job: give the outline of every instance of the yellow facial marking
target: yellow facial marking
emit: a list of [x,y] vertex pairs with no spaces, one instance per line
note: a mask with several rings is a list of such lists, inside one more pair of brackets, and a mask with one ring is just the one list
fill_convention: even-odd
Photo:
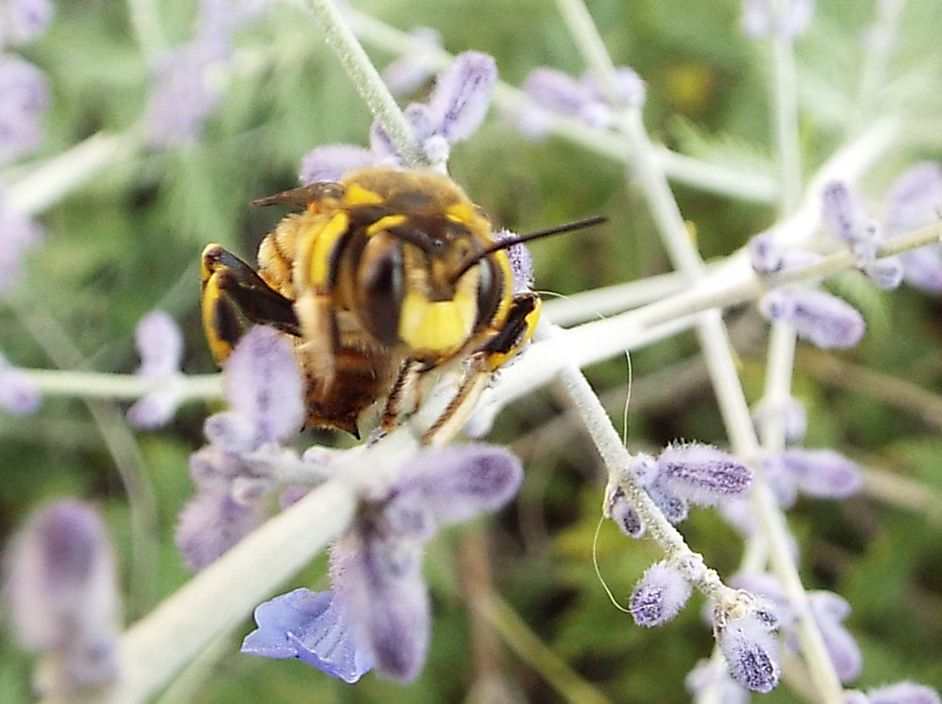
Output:
[[366,232],[367,236],[372,236],[381,231],[387,230],[402,224],[408,219],[406,215],[388,215],[383,217],[382,217],[367,227]]
[[228,357],[232,350],[231,345],[216,333],[214,314],[218,302],[223,295],[218,286],[218,277],[211,275],[205,281],[202,294],[202,304],[201,309],[204,331],[214,360],[219,364]]
[[470,203],[464,202],[459,202],[448,207],[445,212],[446,218],[453,222],[469,225],[473,223],[479,217]]
[[369,205],[381,205],[384,201],[382,196],[355,183],[350,183],[345,186],[344,200],[345,204],[350,206]]
[[457,350],[464,344],[470,335],[476,318],[477,310],[476,301],[472,293],[466,290],[459,289],[452,300],[442,301],[430,301],[420,293],[413,291],[407,293],[402,304],[399,325],[399,337],[412,348],[444,354]]
[[346,212],[339,212],[328,221],[317,235],[312,247],[309,261],[310,265],[310,274],[309,283],[316,287],[320,287],[326,284],[330,272],[331,254],[338,241],[348,232],[349,218]]

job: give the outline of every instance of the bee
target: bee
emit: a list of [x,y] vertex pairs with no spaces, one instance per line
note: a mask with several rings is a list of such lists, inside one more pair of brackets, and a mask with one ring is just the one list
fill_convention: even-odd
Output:
[[340,429],[359,437],[360,416],[377,403],[384,402],[379,424],[384,432],[394,427],[403,413],[418,405],[417,392],[429,372],[464,365],[453,400],[423,436],[423,444],[443,443],[461,428],[493,373],[519,352],[532,336],[540,313],[541,299],[531,291],[515,292],[507,248],[523,241],[574,227],[570,226],[498,242],[487,216],[448,177],[432,172],[371,167],[353,172],[338,183],[317,183],[254,201],[253,205],[287,204],[300,211],[289,214],[261,241],[257,270],[215,243],[207,246],[202,255],[202,321],[212,356],[221,365],[249,326],[263,323],[279,330],[293,341],[296,357],[306,381],[306,426]]

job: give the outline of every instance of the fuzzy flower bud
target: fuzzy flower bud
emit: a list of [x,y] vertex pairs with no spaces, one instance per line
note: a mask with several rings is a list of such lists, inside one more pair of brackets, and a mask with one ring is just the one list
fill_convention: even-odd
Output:
[[26,373],[10,365],[0,353],[0,409],[15,415],[27,415],[33,413],[40,407],[41,397],[38,389]]
[[841,299],[820,290],[794,288],[790,289],[777,289],[769,292],[760,300],[759,309],[766,318],[772,321],[787,321],[793,325],[799,337],[824,350],[849,348],[859,343],[866,329],[865,321],[857,310]]
[[743,493],[751,483],[753,475],[751,470],[736,458],[711,446],[697,443],[672,445],[663,451],[657,460],[658,476],[666,488],[675,495],[701,505],[714,505],[725,499]]
[[41,121],[50,100],[48,83],[44,75],[36,66],[13,54],[0,54],[0,95],[4,96],[0,104],[0,165],[5,164],[39,147],[43,134]]
[[765,694],[777,686],[781,673],[778,658],[778,645],[767,620],[753,613],[749,613],[739,618],[730,618],[716,624],[717,642],[727,662],[730,672],[734,679],[747,689]]
[[785,39],[793,39],[805,32],[813,16],[815,4],[814,0],[788,0],[777,8],[770,0],[745,0],[741,17],[741,25],[744,32],[749,36],[757,38],[776,34]]
[[754,271],[761,275],[773,273],[781,269],[783,265],[783,254],[769,233],[761,233],[751,238],[747,246],[751,264]]
[[859,491],[862,485],[862,477],[859,467],[846,457],[833,450],[814,450],[799,448],[792,448],[775,457],[766,459],[770,463],[775,463],[794,480],[799,490],[810,496],[837,499],[848,497]]
[[156,379],[164,379],[168,382],[165,388],[153,392],[143,397],[128,409],[128,416],[134,425],[141,428],[153,428],[164,424],[171,420],[179,403],[180,395],[173,385],[173,378],[178,374],[183,352],[183,338],[178,326],[168,314],[162,311],[153,311],[141,318],[136,328],[135,335],[136,344],[141,360],[141,365],[135,373],[139,376]]
[[433,122],[436,126],[435,133],[442,136],[451,144],[466,140],[481,124],[488,108],[492,91],[497,78],[497,68],[493,57],[483,53],[469,51],[458,55],[450,67],[439,75],[429,101],[429,107]]
[[403,55],[391,63],[383,70],[382,75],[384,80],[391,92],[397,95],[407,95],[417,90],[434,72],[434,52],[442,48],[442,37],[438,31],[429,27],[418,27],[410,31],[410,36],[421,48]]
[[341,180],[347,173],[363,167],[371,166],[376,163],[376,157],[367,149],[353,145],[341,144],[334,144],[318,147],[309,152],[303,157],[299,174],[299,179],[303,186],[318,182],[336,182]]
[[902,682],[870,690],[866,694],[868,704],[940,704],[942,700],[939,695],[934,689],[921,685],[909,682]]
[[41,684],[52,693],[62,694],[81,687],[101,685],[113,680],[117,673],[116,651],[118,604],[114,560],[102,520],[93,509],[77,501],[63,500],[46,507],[34,515],[14,538],[6,558],[6,593],[9,609],[18,638],[26,649],[49,653],[47,681]]
[[833,236],[849,244],[853,244],[866,238],[869,217],[857,193],[847,184],[841,181],[831,181],[825,188],[823,194],[823,219],[825,227]]
[[691,594],[691,586],[682,572],[668,562],[662,561],[651,566],[636,585],[630,598],[629,607],[633,618],[640,627],[655,627],[671,621],[685,605]]
[[26,43],[34,40],[44,33],[54,14],[54,7],[51,0],[4,0],[0,5],[0,46],[12,46]]
[[700,661],[685,679],[685,688],[697,698],[702,691],[712,691],[717,693],[716,701],[726,704],[749,704],[751,698],[749,692],[737,682],[732,679],[727,668],[720,663],[705,659]]

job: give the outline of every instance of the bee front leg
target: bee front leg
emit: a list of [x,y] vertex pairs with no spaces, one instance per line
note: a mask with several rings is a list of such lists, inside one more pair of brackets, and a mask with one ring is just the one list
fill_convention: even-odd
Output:
[[203,250],[201,270],[202,289],[201,302],[203,327],[213,358],[220,365],[228,356],[247,328],[254,324],[266,324],[293,335],[300,335],[299,325],[293,309],[293,302],[270,287],[251,266],[217,244],[210,244]]
[[416,385],[425,368],[425,364],[417,360],[410,359],[405,361],[394,384],[386,402],[382,415],[380,427],[383,434],[387,433],[394,429],[402,413],[417,406],[416,393]]
[[444,445],[460,431],[470,417],[481,395],[498,369],[519,353],[531,338],[537,324],[541,307],[541,300],[535,293],[515,294],[504,322],[490,339],[473,354],[455,395],[438,420],[423,434],[422,443],[426,445]]

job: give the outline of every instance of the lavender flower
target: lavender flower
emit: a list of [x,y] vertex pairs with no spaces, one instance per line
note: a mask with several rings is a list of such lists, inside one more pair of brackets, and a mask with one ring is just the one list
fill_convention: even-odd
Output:
[[[532,258],[530,251],[525,244],[518,244],[505,249],[509,260],[513,279],[514,294],[531,290],[534,280]],[[515,237],[515,233],[508,230],[503,229],[494,233],[495,239],[499,242]]]
[[825,292],[811,289],[789,288],[770,291],[760,300],[759,309],[768,320],[775,321],[787,321],[793,325],[799,337],[824,350],[854,347],[860,340],[866,329],[865,321],[858,311],[842,300]]
[[[415,142],[432,165],[443,165],[449,157],[451,145],[466,140],[480,125],[486,113],[497,74],[494,58],[479,52],[466,52],[457,56],[451,66],[439,75],[427,104],[412,103],[403,112],[411,126]],[[349,171],[367,166],[382,165],[393,168],[403,168],[405,162],[380,123],[376,120],[371,127],[369,149],[349,145],[339,144],[316,148],[303,157],[299,177],[304,184],[322,181],[338,181]]]
[[751,238],[747,246],[751,264],[754,271],[761,275],[773,273],[781,269],[783,265],[783,256],[781,251],[770,233],[761,233]]
[[438,31],[429,27],[418,27],[410,31],[410,36],[420,46],[419,50],[402,55],[387,66],[381,74],[390,91],[397,95],[406,95],[415,91],[434,74],[434,53],[442,48],[442,37]]
[[53,680],[45,683],[49,694],[61,696],[78,688],[107,684],[117,675],[116,651],[118,600],[113,556],[102,521],[93,509],[77,501],[63,500],[48,506],[34,514],[14,538],[6,558],[6,595],[13,624],[21,644],[29,650],[47,653],[50,659],[48,671]]
[[[887,196],[886,229],[889,237],[928,225],[938,219],[938,210],[942,203],[942,166],[933,162],[923,162],[909,169],[900,176],[891,188]],[[912,286],[930,293],[942,293],[942,249],[936,244],[900,254],[900,260],[903,266],[905,281]]]
[[685,605],[691,594],[691,586],[681,571],[667,562],[662,561],[650,566],[634,589],[629,603],[629,607],[633,618],[639,626],[648,627],[659,626],[672,620]]
[[190,469],[198,488],[197,494],[182,511],[177,528],[176,542],[188,565],[197,570],[204,568],[258,526],[273,507],[267,502],[274,485],[267,473],[287,461],[302,464],[294,451],[281,448],[278,444],[298,431],[304,414],[303,383],[289,343],[276,330],[258,325],[247,332],[228,359],[224,371],[224,392],[231,409],[208,417],[204,429],[211,443],[190,456]]
[[[360,662],[358,667],[345,666],[344,671],[362,673],[366,663],[374,663],[378,671],[401,682],[415,678],[423,665],[428,646],[430,611],[427,589],[420,573],[423,547],[438,526],[469,519],[484,511],[496,510],[515,494],[523,475],[518,461],[504,449],[480,444],[421,451],[398,481],[383,496],[366,504],[352,527],[340,538],[331,551],[332,607],[339,610],[315,623],[310,615],[290,613],[288,609],[279,610],[277,619],[261,618],[258,631],[245,639],[254,654],[273,657],[301,657],[317,668],[339,677],[331,668],[339,668],[336,658],[321,646],[340,638],[347,663]],[[291,641],[294,653],[284,647],[284,639]],[[276,655],[268,655],[265,648],[273,648]]]
[[859,491],[862,485],[862,476],[856,464],[836,451],[824,449],[816,450],[792,448],[778,455],[766,458],[765,464],[771,471],[784,473],[801,492],[813,497],[839,499],[848,497]]
[[823,194],[823,220],[825,227],[832,235],[849,244],[853,244],[867,239],[867,232],[870,220],[858,194],[847,184],[841,181],[832,181],[826,185]]
[[741,685],[732,679],[727,668],[718,663],[705,659],[700,661],[684,680],[686,689],[698,698],[702,692],[710,690],[716,692],[716,701],[726,704],[749,704],[751,694]]
[[780,676],[780,666],[778,662],[778,645],[767,619],[752,612],[737,618],[715,618],[714,622],[718,644],[726,660],[732,677],[743,686],[750,690],[766,694],[777,686]]
[[830,659],[841,682],[850,682],[861,674],[863,660],[861,652],[854,638],[841,623],[850,614],[850,607],[844,599],[830,592],[822,591],[809,594],[809,602]]
[[672,494],[698,504],[708,506],[718,504],[721,500],[743,493],[751,483],[753,474],[750,469],[734,457],[711,446],[697,443],[670,445],[657,459],[658,477]]
[[181,399],[181,393],[173,381],[178,374],[183,352],[183,341],[181,332],[173,319],[163,311],[154,311],[140,318],[135,333],[135,342],[142,362],[135,374],[146,378],[166,380],[166,386],[143,397],[129,408],[128,417],[135,426],[141,428],[154,428],[165,424],[171,420]]
[[53,16],[54,8],[51,0],[4,0],[0,5],[0,47],[17,45],[33,41],[44,33]]
[[909,682],[901,682],[895,684],[869,690],[866,695],[868,704],[940,704],[942,700],[936,691],[928,687]]
[[46,78],[37,67],[21,58],[11,54],[0,54],[0,95],[4,96],[0,104],[0,165],[5,164],[35,149],[40,143],[43,135],[41,121],[49,102],[49,88]]
[[789,0],[779,8],[777,13],[771,0],[745,0],[741,17],[741,25],[744,32],[753,38],[766,37],[772,34],[776,34],[785,39],[794,39],[806,31],[814,14],[815,0]]
[[41,401],[39,390],[25,372],[10,365],[0,353],[0,409],[15,415],[26,415],[34,412],[39,408]]
[[254,616],[259,628],[244,639],[241,649],[242,653],[275,659],[297,658],[309,665],[352,685],[373,666],[356,647],[350,632],[350,619],[331,591],[316,593],[300,588],[259,605],[256,609]]
[[759,427],[773,418],[775,414],[781,414],[784,427],[785,439],[787,443],[798,443],[803,440],[807,432],[807,412],[802,402],[790,396],[780,408],[774,408],[764,399],[757,404],[752,413],[754,423]]

